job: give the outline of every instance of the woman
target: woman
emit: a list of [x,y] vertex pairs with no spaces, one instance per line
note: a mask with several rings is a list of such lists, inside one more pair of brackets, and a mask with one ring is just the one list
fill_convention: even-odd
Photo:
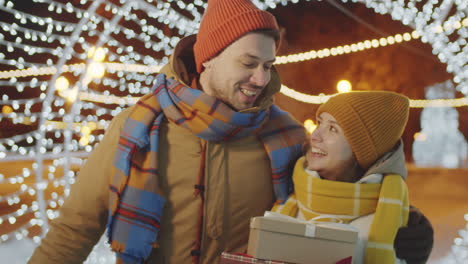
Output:
[[318,126],[309,138],[304,156],[297,161],[293,175],[295,190],[284,204],[274,206],[273,211],[307,220],[320,216],[320,221],[337,221],[347,223],[359,228],[359,239],[353,259],[353,263],[404,263],[396,258],[393,245],[398,229],[407,225],[409,208],[407,188],[405,183],[406,171],[404,155],[401,137],[408,119],[409,109],[409,101],[407,97],[395,93],[379,91],[361,91],[336,95],[320,106],[316,114]]

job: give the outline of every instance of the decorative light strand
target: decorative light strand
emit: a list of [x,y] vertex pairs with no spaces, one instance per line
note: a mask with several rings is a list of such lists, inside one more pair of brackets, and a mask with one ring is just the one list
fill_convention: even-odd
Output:
[[[38,224],[43,222],[40,222],[36,219],[31,219],[30,221],[23,225],[17,230],[19,231],[13,231],[9,233],[1,235],[0,238],[0,243],[5,242],[12,238],[15,238],[16,240],[20,240],[27,237],[28,232],[29,233],[28,229],[36,225],[41,226]],[[37,244],[40,240],[41,239],[34,239],[34,240]]]
[[66,39],[64,39],[64,38],[69,36],[66,35],[61,35],[53,33],[51,33],[47,34],[42,31],[37,30],[24,27],[15,23],[10,23],[0,22],[0,27],[6,32],[11,30],[12,32],[18,31],[22,32],[24,35],[25,39],[36,41],[41,40],[41,41],[50,43],[56,40],[57,40],[63,45],[67,44],[66,43]]
[[[39,67],[44,67],[47,65],[45,64],[33,63],[27,62],[17,63],[19,62],[18,59],[6,59],[8,60],[2,59],[0,58],[0,64],[8,65],[9,66],[13,66],[19,68],[18,66],[21,65],[20,67],[24,68],[28,68],[28,67],[32,68]],[[0,74],[8,72],[9,71],[0,71]],[[27,75],[23,77],[28,77]],[[1,57],[1,53],[0,56]],[[12,71],[14,71],[13,69]]]
[[139,97],[120,97],[109,95],[102,95],[94,94],[83,92],[79,93],[80,100],[85,101],[89,101],[107,104],[129,105],[133,105],[134,104],[138,101]]
[[47,31],[51,31],[53,27],[57,31],[71,32],[76,24],[72,23],[55,20],[50,19],[52,18],[43,18],[39,17],[20,11],[12,9],[14,7],[13,2],[7,1],[6,5],[2,7],[3,0],[0,3],[0,10],[13,14],[15,18],[19,20],[21,24],[26,24],[28,20],[33,23],[38,25],[43,26],[47,24],[48,28]]
[[[52,66],[50,67],[44,67],[36,68],[34,67],[22,70],[13,70],[0,72],[0,79],[5,79],[26,77],[35,76],[48,75],[52,75],[58,72],[58,68]],[[158,65],[154,66],[147,66],[139,64],[110,63],[102,63],[106,68],[111,71],[134,72],[139,72],[148,74],[160,72],[161,66]],[[61,68],[61,72],[83,72],[86,67],[86,63],[77,63],[79,64],[65,65]]]
[[[335,48],[326,48],[318,51],[314,50],[302,53],[286,55],[287,56],[278,56],[275,64],[283,64],[319,58],[324,58],[330,56],[335,56],[353,52],[361,51],[367,49],[376,48],[380,46],[390,45],[418,38],[417,32],[399,34],[385,38],[369,40],[348,45],[333,47]],[[160,65],[148,66],[137,64],[109,63],[106,63],[106,67],[111,70],[118,71],[152,73],[157,73],[162,66]],[[37,71],[30,71],[30,69],[26,69],[22,71],[15,70],[6,72],[0,72],[0,79],[5,79],[15,77],[22,77],[53,74],[57,72],[48,67],[46,67],[37,69]],[[85,64],[78,64],[82,67],[74,69],[82,70],[85,66]],[[66,70],[61,70],[65,72]]]
[[[411,31],[413,32],[400,33],[390,36],[377,39],[367,40],[351,44],[338,46],[331,48],[326,48],[319,50],[312,50],[305,52],[281,56],[277,56],[276,59],[275,64],[284,64],[324,58],[331,56],[336,56],[370,49],[408,42],[412,40],[419,39],[421,35],[416,31]],[[443,29],[441,26],[433,29],[437,32],[452,29],[459,29],[461,26],[468,27],[468,17],[460,23],[460,21],[450,22],[445,22]]]
[[3,40],[0,44],[6,46],[8,52],[14,52],[14,48],[19,48],[23,50],[29,54],[27,55],[33,55],[37,53],[45,53],[60,56],[62,55],[62,49],[59,47],[55,49],[51,48],[36,46],[29,44],[28,45],[19,43],[17,42],[13,42],[5,40]]
[[389,36],[385,38],[367,40],[347,45],[332,47],[334,48],[326,48],[319,50],[311,50],[306,52],[281,56],[277,56],[276,59],[275,64],[283,64],[299,62],[308,60],[319,59],[325,58],[331,56],[336,56],[351,53],[362,51],[368,49],[370,49],[407,42],[419,38],[418,32],[414,31],[412,33],[396,34],[393,36]]
[[[468,98],[464,98],[448,99],[434,99],[428,100],[410,99],[410,107],[413,108],[436,107],[461,107],[468,106]],[[315,96],[299,92],[289,88],[283,84],[280,91],[281,93],[298,101],[311,104],[321,104],[327,101],[332,95],[321,95]]]
[[[461,107],[468,106],[468,98],[459,98],[455,99],[432,99],[428,100],[420,99],[410,99],[410,107],[414,108],[435,107]],[[101,95],[84,92],[79,93],[80,100],[108,104],[131,105],[135,104],[138,101],[139,97],[121,97],[109,95]],[[316,104],[321,104],[327,101],[331,95],[311,95],[299,92],[292,89],[282,84],[280,92],[286,96],[305,103]]]

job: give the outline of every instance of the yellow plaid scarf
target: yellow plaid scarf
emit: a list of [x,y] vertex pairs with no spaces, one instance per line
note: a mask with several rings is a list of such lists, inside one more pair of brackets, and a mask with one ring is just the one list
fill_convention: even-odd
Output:
[[374,218],[370,228],[364,263],[370,264],[375,263],[395,263],[394,241],[399,228],[407,225],[409,212],[409,198],[406,184],[400,175],[385,175],[382,184],[362,183],[349,183],[325,180],[308,174],[303,168],[304,156],[296,162],[293,177],[295,191],[283,205],[275,205],[272,211],[291,216],[296,216],[299,210],[304,216],[308,220],[318,216],[326,216],[317,221],[332,221],[338,218],[347,224],[355,219],[375,212]]

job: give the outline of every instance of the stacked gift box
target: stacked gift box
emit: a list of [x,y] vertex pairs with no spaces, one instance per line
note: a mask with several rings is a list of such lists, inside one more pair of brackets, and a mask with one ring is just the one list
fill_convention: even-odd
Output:
[[351,264],[358,238],[358,231],[353,227],[349,225],[336,223],[314,222],[307,222],[273,213],[267,212],[266,216],[252,218],[250,224],[250,231],[247,254],[245,255],[223,253],[221,263],[225,264],[236,263],[268,263],[325,264]]
[[221,256],[221,260],[220,264],[234,264],[247,263],[268,264],[288,264],[288,263],[270,260],[266,260],[258,259],[248,255],[244,254],[232,254],[224,252],[223,252]]

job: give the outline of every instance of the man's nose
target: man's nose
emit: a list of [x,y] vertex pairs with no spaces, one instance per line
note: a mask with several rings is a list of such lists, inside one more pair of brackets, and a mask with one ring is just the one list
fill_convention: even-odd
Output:
[[251,77],[251,80],[250,80],[252,84],[260,88],[262,88],[266,86],[270,80],[270,69],[266,70],[262,67],[259,67],[255,69]]

